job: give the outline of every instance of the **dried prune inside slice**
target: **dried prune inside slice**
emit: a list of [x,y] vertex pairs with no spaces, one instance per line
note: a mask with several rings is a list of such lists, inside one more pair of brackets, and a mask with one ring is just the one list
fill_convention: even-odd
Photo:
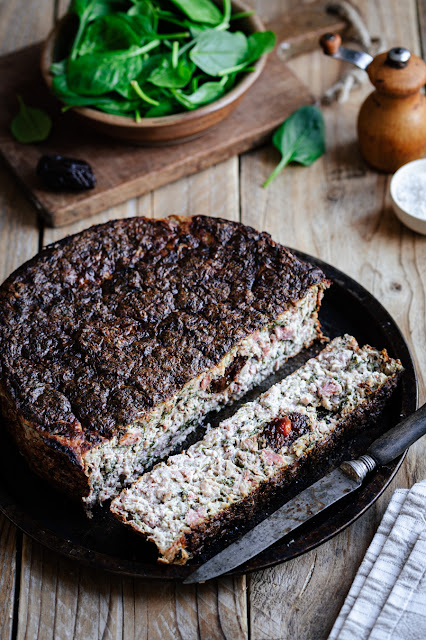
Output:
[[226,369],[223,376],[217,379],[212,381],[209,388],[212,393],[217,393],[223,391],[234,381],[245,364],[247,360],[247,358],[243,356],[237,356],[230,364]]
[[298,438],[309,430],[309,420],[305,415],[294,412],[281,415],[270,422],[265,426],[260,438],[261,446],[269,447],[278,453],[285,446],[289,446]]

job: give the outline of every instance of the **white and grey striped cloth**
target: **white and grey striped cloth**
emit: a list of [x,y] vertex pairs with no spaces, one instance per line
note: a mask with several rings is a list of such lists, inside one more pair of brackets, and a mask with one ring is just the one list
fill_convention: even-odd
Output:
[[328,640],[426,640],[426,479],[415,485],[409,490],[397,490],[392,497],[386,512],[360,567]]

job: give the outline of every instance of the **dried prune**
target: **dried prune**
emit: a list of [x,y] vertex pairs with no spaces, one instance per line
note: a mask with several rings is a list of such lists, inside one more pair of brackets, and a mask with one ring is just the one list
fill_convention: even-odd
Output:
[[227,367],[223,376],[219,378],[212,381],[210,385],[210,390],[214,393],[218,393],[225,390],[236,378],[239,373],[245,364],[247,360],[247,358],[243,356],[237,356]]
[[73,158],[65,157],[55,154],[49,154],[41,157],[37,165],[37,174],[43,181],[45,185],[55,190],[70,191],[76,191],[95,188],[96,183],[96,179],[91,167],[88,163],[82,160]]
[[260,443],[263,447],[267,446],[277,452],[281,451],[284,446],[289,446],[298,438],[309,430],[309,422],[306,416],[297,412],[289,412],[288,414],[284,414],[277,417],[266,425],[260,437]]

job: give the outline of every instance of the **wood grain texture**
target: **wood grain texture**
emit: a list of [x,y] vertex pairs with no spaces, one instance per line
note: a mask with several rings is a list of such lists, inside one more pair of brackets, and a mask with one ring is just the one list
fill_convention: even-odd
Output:
[[53,26],[54,8],[54,4],[53,0],[38,0],[30,3],[19,0],[7,0],[9,1],[0,3],[0,21],[1,45],[0,52],[4,54],[34,43],[46,37]]
[[[290,6],[288,11],[281,11],[269,22],[267,17],[264,22],[266,28],[273,30],[276,34],[281,58],[286,60],[303,53],[309,52],[317,48],[320,36],[327,32],[338,33],[343,36],[348,26],[344,19],[326,10],[330,3],[321,0],[309,3],[309,12],[304,3]],[[263,10],[263,5],[257,9]],[[272,11],[268,7],[268,12]]]
[[[260,186],[272,170],[279,156],[271,146],[234,158],[80,222],[58,229],[44,229],[44,245],[96,223],[139,214],[159,218],[173,213],[214,215],[235,219],[271,232],[275,239],[328,261],[364,284],[393,315],[411,345],[420,376],[421,401],[425,401],[426,341],[426,239],[402,227],[391,211],[388,193],[389,177],[370,170],[361,159],[357,148],[355,123],[359,106],[370,89],[367,85],[353,95],[348,103],[324,108],[327,132],[327,154],[310,168],[290,166],[265,190]],[[327,636],[392,493],[397,486],[408,486],[426,476],[425,439],[413,447],[396,479],[375,506],[342,534],[301,558],[245,578],[223,579],[198,587],[151,583],[102,573],[71,562],[24,538],[17,633],[19,639],[90,640],[100,638],[127,640],[191,639],[320,640]],[[37,218],[7,170],[0,166],[0,271],[4,276],[38,250]],[[0,37],[5,52],[16,49],[45,36],[55,11],[63,14],[68,0],[45,0],[34,3],[12,0],[0,4]],[[385,35],[388,47],[400,43],[419,53],[420,43],[415,0],[400,3],[396,0],[362,0],[371,33]],[[15,565],[15,529],[0,518],[0,638],[11,638]],[[340,75],[343,65],[318,53],[300,56],[290,66],[318,97]],[[289,7],[303,6],[295,0],[251,0],[264,19],[275,19]],[[418,0],[422,40],[426,44],[426,2]]]
[[[2,161],[0,167],[0,283],[4,280],[11,272],[38,251],[39,233],[36,215],[33,208],[22,194],[19,186]],[[33,3],[21,13],[22,3],[18,0],[0,3],[0,53],[4,53],[43,37],[47,32],[44,22],[47,15],[50,15],[52,7],[50,0]],[[14,526],[0,514],[0,639],[6,640],[12,637],[15,589],[16,571],[16,551],[17,534]]]
[[13,622],[16,569],[17,537],[16,528],[5,517],[0,516],[0,565],[2,568],[0,575],[0,639],[5,640],[11,637]]
[[[370,170],[361,159],[356,142],[356,118],[360,104],[372,88],[368,83],[360,90],[353,93],[348,103],[324,108],[327,137],[327,154],[308,169],[291,165],[265,190],[260,186],[278,160],[278,154],[270,147],[242,157],[241,169],[242,221],[272,232],[273,237],[288,245],[317,256],[341,269],[359,281],[380,300],[396,320],[412,347],[420,378],[421,402],[425,401],[425,382],[421,374],[426,370],[425,338],[425,289],[426,239],[404,228],[392,213],[388,192],[390,177]],[[426,444],[424,439],[412,447],[402,469],[382,498],[349,529],[317,549],[291,562],[249,577],[250,615],[251,636],[253,640],[326,638],[341,606],[362,558],[395,488],[410,485],[426,476],[425,453]],[[388,48],[399,43],[419,53],[415,1],[400,4],[395,0],[385,2],[376,1],[363,4],[370,33],[385,36]],[[322,57],[321,53],[295,59],[290,65],[318,97],[332,84],[342,71],[342,64]]]

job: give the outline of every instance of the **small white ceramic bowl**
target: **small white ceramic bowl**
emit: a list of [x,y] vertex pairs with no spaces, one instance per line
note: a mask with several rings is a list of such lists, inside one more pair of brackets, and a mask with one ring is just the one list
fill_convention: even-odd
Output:
[[426,158],[409,162],[396,171],[391,180],[390,187],[390,193],[394,211],[400,221],[415,232],[426,235]]

